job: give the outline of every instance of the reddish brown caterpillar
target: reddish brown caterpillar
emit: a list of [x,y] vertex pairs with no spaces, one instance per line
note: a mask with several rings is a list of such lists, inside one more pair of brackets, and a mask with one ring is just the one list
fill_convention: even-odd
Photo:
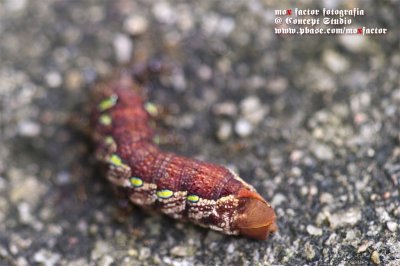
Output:
[[108,180],[127,194],[131,202],[144,208],[159,211],[172,217],[178,219],[188,220],[196,224],[232,235],[241,235],[262,240],[267,238],[270,232],[275,232],[277,229],[275,212],[267,202],[257,193],[253,187],[245,182],[236,174],[224,167],[218,165],[184,157],[173,153],[161,151],[153,142],[154,133],[151,125],[151,116],[144,106],[140,91],[140,87],[135,83],[130,75],[123,71],[119,71],[114,78],[95,86],[96,100],[92,113],[93,137],[97,145],[96,152],[96,157],[101,161],[107,164],[108,168],[106,176]]

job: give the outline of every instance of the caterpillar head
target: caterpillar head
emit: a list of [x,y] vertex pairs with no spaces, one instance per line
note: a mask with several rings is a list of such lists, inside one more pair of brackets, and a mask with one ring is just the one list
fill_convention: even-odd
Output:
[[276,216],[274,211],[268,203],[257,193],[244,188],[242,188],[239,192],[237,196],[239,199],[239,203],[238,216],[235,223],[235,228],[240,229],[240,234],[247,237],[256,239],[263,240],[267,239],[270,233],[277,231]]

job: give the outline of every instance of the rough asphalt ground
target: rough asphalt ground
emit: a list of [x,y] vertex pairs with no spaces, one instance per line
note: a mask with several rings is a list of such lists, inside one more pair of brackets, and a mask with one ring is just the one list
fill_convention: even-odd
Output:
[[[400,36],[399,3],[395,1],[245,1],[199,1],[195,3],[180,1],[118,1],[2,0],[0,7],[0,265],[171,265],[366,265],[371,264],[400,265],[400,204],[399,193],[400,171]],[[114,67],[131,58],[137,62],[155,58],[169,62],[171,71],[148,84],[150,99],[165,110],[158,122],[163,147],[168,150],[231,167],[256,188],[274,207],[278,216],[279,231],[266,241],[254,241],[238,237],[231,237],[161,216],[150,216],[135,208],[126,216],[122,215],[118,202],[94,161],[91,144],[82,127],[87,121],[87,105],[92,84],[110,73]],[[365,10],[366,15],[352,18],[354,27],[383,27],[389,29],[386,35],[364,36],[321,36],[275,35],[274,9],[297,8],[323,8],[350,9],[357,7]]]

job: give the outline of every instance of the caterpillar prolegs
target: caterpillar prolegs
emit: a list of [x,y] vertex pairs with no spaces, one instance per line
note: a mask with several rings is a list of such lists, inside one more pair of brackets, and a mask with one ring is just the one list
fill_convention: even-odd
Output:
[[154,134],[151,124],[152,120],[150,113],[151,109],[145,107],[141,94],[140,86],[136,84],[128,71],[119,70],[110,80],[95,85],[95,101],[92,114],[93,138],[96,144],[96,157],[107,165],[106,177],[113,184],[124,191],[132,203],[147,209],[155,210],[177,219],[187,220],[201,226],[206,227],[231,235],[240,235],[261,240],[267,239],[269,234],[277,230],[275,211],[256,191],[253,187],[242,180],[238,175],[224,167],[218,165],[184,157],[173,153],[160,150],[153,140]]

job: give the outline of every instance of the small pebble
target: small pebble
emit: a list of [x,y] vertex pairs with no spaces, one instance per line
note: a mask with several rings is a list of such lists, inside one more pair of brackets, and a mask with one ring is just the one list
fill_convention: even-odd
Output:
[[375,193],[373,193],[372,195],[371,193],[370,200],[374,202],[375,201],[379,198],[379,195]]
[[269,152],[268,157],[266,158],[269,164],[270,164],[273,166],[280,167],[284,161],[284,159],[282,155],[282,151],[278,149],[270,149]]
[[304,156],[304,152],[300,150],[293,150],[290,155],[290,161],[294,163],[299,162],[300,159]]
[[47,84],[50,88],[54,88],[59,87],[62,83],[62,78],[59,72],[51,71],[46,74],[45,79]]
[[315,196],[318,192],[318,187],[314,185],[311,185],[309,191],[309,192],[311,196]]
[[105,255],[103,256],[102,256],[98,263],[99,266],[107,266],[111,265],[114,261],[114,258],[109,255]]
[[253,252],[252,257],[252,261],[257,262],[255,261],[260,261],[260,253],[256,248]]
[[306,186],[302,186],[300,189],[300,193],[304,198],[309,192],[309,188]]
[[222,115],[229,116],[233,116],[237,114],[237,107],[235,103],[230,101],[228,102],[223,102],[216,105],[213,110],[214,114],[217,115],[221,116]]
[[205,14],[202,19],[202,29],[208,36],[213,34],[217,31],[218,25],[219,16],[217,14],[213,13],[211,15],[211,13],[209,14]]
[[372,263],[379,264],[381,263],[379,256],[379,253],[377,251],[373,251],[371,255],[371,260],[374,262]]
[[346,235],[345,240],[349,241],[349,242],[356,239],[357,238],[355,230],[349,229],[351,230],[346,231]]
[[19,257],[18,257],[16,261],[16,264],[14,265],[21,266],[29,266],[29,264],[27,260],[25,259],[27,258]]
[[306,242],[304,248],[305,248],[304,253],[306,256],[307,260],[312,260],[315,256],[316,254],[314,250],[312,245],[308,242]]
[[235,132],[241,137],[245,137],[249,136],[252,132],[253,131],[253,127],[250,122],[245,119],[240,119],[236,122],[235,127]]
[[71,179],[70,177],[70,173],[68,172],[63,171],[59,173],[58,174],[56,178],[58,184],[63,185],[70,183]]
[[362,217],[362,215],[360,210],[361,209],[353,207],[355,208],[350,208],[346,210],[340,211],[331,215],[328,216],[328,218],[331,228],[334,229],[342,227],[346,225],[354,225],[360,221]]
[[219,20],[219,21],[217,29],[218,33],[226,36],[228,35],[234,30],[235,26],[235,21],[233,18],[229,17],[224,17]]
[[217,68],[221,73],[225,73],[229,72],[232,68],[232,63],[230,59],[228,58],[224,57],[217,61]]
[[6,3],[5,7],[6,7],[8,11],[16,12],[21,11],[26,7],[28,1],[26,0],[13,0],[11,1],[5,1]]
[[220,141],[224,141],[228,139],[231,136],[232,132],[232,126],[230,122],[225,121],[221,123],[220,124],[217,131],[217,137]]
[[373,158],[375,154],[375,150],[371,148],[369,150],[368,148],[367,155],[372,158],[372,156]]
[[332,204],[334,200],[333,196],[329,193],[323,192],[325,193],[321,193],[320,198],[319,197],[320,204]]
[[271,201],[271,204],[274,206],[278,206],[280,205],[287,200],[286,196],[281,193],[275,193]]
[[287,89],[288,85],[288,83],[286,79],[282,77],[277,77],[269,82],[268,85],[268,92],[269,92],[275,95],[279,95],[283,93]]
[[308,225],[306,229],[307,229],[307,231],[310,235],[317,236],[321,236],[323,232],[323,230],[319,228],[312,225]]
[[9,246],[9,251],[10,249],[11,254],[15,255],[18,254],[19,250],[17,246],[18,245],[16,245],[13,243],[12,242]]
[[373,243],[372,241],[364,241],[363,244],[358,247],[357,252],[358,253],[362,253],[366,251]]
[[31,214],[31,209],[27,202],[23,202],[18,205],[18,209],[19,219],[22,224],[28,224],[32,223],[33,219],[32,215]]
[[320,160],[325,161],[329,161],[333,159],[334,157],[334,155],[331,149],[328,145],[322,144],[317,144],[312,146],[312,151],[315,156]]
[[75,91],[82,87],[84,82],[84,80],[82,74],[79,70],[71,70],[67,72],[65,78],[65,84],[67,89],[71,91]]
[[332,72],[337,73],[337,74],[342,73],[348,69],[350,64],[349,63],[347,59],[340,54],[332,50],[326,50],[323,54],[323,60],[325,64]]
[[205,81],[210,80],[210,79],[212,76],[212,69],[208,66],[203,64],[198,68],[197,73],[198,77]]
[[240,106],[241,112],[244,118],[254,125],[258,124],[263,120],[264,120],[269,110],[267,107],[261,105],[259,98],[254,96],[250,96],[241,101]]
[[158,3],[154,4],[152,11],[156,19],[160,22],[168,24],[174,23],[176,19],[176,15],[175,12],[172,8],[170,4],[167,2],[156,2]]
[[97,260],[101,258],[105,255],[109,254],[111,252],[112,248],[108,242],[104,241],[97,241],[95,244],[94,248],[91,253],[91,259],[93,260]]
[[344,35],[339,35],[339,39],[341,44],[349,50],[353,52],[359,52],[365,50],[366,47],[368,47],[368,40],[366,36],[356,35],[350,35],[342,34]]
[[6,248],[2,246],[0,246],[0,258],[4,258],[9,256],[9,254]]
[[337,243],[338,235],[336,233],[332,233],[325,242],[324,245],[327,246],[331,246],[336,244]]
[[138,251],[135,249],[129,249],[128,251],[128,255],[132,257],[138,257]]
[[142,247],[141,249],[140,247],[139,254],[139,260],[144,260],[148,259],[151,255],[151,251],[150,248],[146,247]]
[[176,14],[178,15],[178,26],[183,33],[186,34],[191,30],[192,30],[195,24],[195,19],[191,12],[187,9],[183,10],[180,11],[182,11],[180,14]]
[[39,263],[46,266],[52,266],[57,264],[61,257],[59,254],[53,253],[44,249],[41,249],[33,255],[33,258],[34,262]]
[[170,250],[170,254],[175,256],[182,257],[190,256],[193,252],[193,250],[188,246],[175,246]]
[[256,75],[254,75],[248,78],[248,88],[252,90],[256,90],[265,87],[265,85],[267,82],[264,76]]
[[130,39],[127,35],[123,34],[117,34],[114,39],[113,46],[114,44],[114,49],[118,63],[122,63],[120,64],[127,63],[131,59],[132,49],[132,43]]
[[382,195],[382,199],[384,199],[385,200],[390,198],[391,196],[391,192],[388,191],[388,192],[383,193]]
[[172,84],[177,91],[181,92],[185,90],[186,88],[186,81],[184,73],[182,69],[175,69],[171,75],[171,80]]
[[363,112],[363,109],[368,108],[370,107],[372,95],[371,94],[367,92],[362,92],[364,93],[354,94],[350,99],[350,106],[353,112],[356,113]]
[[235,245],[232,243],[230,243],[227,248],[227,252],[229,253],[233,253],[235,250]]
[[21,121],[18,125],[18,131],[20,136],[27,137],[35,137],[39,135],[41,131],[41,127],[39,123],[33,121],[25,120],[26,121]]
[[137,15],[133,15],[133,16],[128,17],[124,23],[123,27],[126,32],[133,36],[141,35],[142,34],[146,31],[148,27],[148,23],[146,19],[142,16]]
[[388,231],[395,232],[396,232],[398,227],[398,224],[395,222],[387,222],[387,224],[386,224],[388,229],[390,230]]
[[295,177],[300,177],[302,174],[302,169],[298,167],[292,167],[290,171],[290,174]]

